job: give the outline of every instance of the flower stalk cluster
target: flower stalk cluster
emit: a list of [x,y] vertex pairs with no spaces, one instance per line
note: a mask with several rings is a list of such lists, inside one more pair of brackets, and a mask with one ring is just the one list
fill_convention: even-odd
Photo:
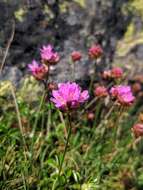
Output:
[[[84,111],[87,110],[89,115],[87,115],[88,121],[92,122],[101,112],[102,106],[104,103],[104,99],[108,99],[109,102],[113,102],[113,107],[117,105],[116,102],[117,102],[119,106],[125,108],[130,106],[135,102],[135,97],[130,86],[121,84],[117,85],[115,82],[110,85],[110,88],[105,86],[103,81],[108,81],[108,79],[122,79],[124,74],[123,69],[119,67],[113,67],[112,69],[106,70],[102,73],[100,73],[102,77],[102,85],[96,85],[96,87],[93,91],[92,96],[95,98],[85,107]],[[63,83],[56,84],[52,82],[46,85],[47,90],[49,94],[48,95],[48,100],[54,104],[55,108],[63,112],[67,113],[68,119],[68,135],[66,139],[65,147],[63,153],[62,159],[59,165],[59,169],[58,176],[56,180],[57,181],[62,173],[62,169],[68,148],[68,145],[70,141],[70,137],[72,133],[72,126],[71,119],[72,111],[78,109],[82,105],[89,100],[90,95],[88,90],[83,90],[76,82],[72,82],[68,81]],[[56,64],[60,61],[60,57],[58,53],[54,51],[54,48],[50,45],[46,45],[41,48],[40,51],[41,62],[39,63],[34,59],[31,64],[28,65],[28,67],[33,76],[39,81],[43,81],[43,82],[48,80],[50,70],[50,66]],[[93,45],[88,51],[88,55],[90,59],[97,61],[97,59],[101,58],[103,54],[103,48],[99,45]],[[137,124],[133,126],[132,130],[136,138],[143,135],[143,124]],[[80,61],[83,56],[79,51],[73,51],[70,56],[73,64]],[[108,112],[103,123],[102,122],[97,126],[99,130],[103,131],[101,137],[104,134],[106,129],[103,127],[108,118],[113,111],[114,108],[111,107],[110,109],[108,108]],[[100,101],[102,99],[102,103],[97,109],[95,104],[97,99]],[[95,116],[95,108],[98,112]],[[53,185],[53,189],[55,189],[55,182]],[[93,110],[88,109],[93,106]],[[93,142],[89,147],[92,147]],[[93,82],[94,85],[94,81]]]

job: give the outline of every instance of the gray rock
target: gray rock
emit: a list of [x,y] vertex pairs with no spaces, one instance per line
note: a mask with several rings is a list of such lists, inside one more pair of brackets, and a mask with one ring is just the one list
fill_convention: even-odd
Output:
[[4,67],[4,68],[2,72],[2,74],[0,74],[0,81],[7,81],[7,80],[12,82],[16,87],[20,84],[20,80],[22,79],[22,72],[16,67],[11,67],[8,66]]

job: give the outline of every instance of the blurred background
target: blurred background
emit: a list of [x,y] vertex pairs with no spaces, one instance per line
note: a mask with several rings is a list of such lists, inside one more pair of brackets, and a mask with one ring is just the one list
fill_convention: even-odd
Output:
[[[43,44],[52,43],[61,56],[61,61],[53,70],[51,76],[55,81],[65,81],[70,79],[69,56],[73,50],[78,50],[85,54],[87,54],[89,47],[95,43],[99,43],[103,48],[105,53],[101,61],[101,69],[109,68],[113,65],[121,66],[129,71],[129,78],[142,73],[143,67],[143,0],[0,0],[0,58],[1,65],[4,64],[3,71],[0,75],[0,80],[11,80],[17,85],[27,74],[27,65],[34,59],[39,59],[39,50]],[[92,71],[93,63],[88,60],[88,56],[85,56],[76,67],[76,80],[86,80]]]

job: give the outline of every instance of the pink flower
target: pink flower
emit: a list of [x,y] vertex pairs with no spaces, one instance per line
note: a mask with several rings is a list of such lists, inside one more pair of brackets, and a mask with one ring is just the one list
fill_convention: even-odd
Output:
[[132,127],[132,131],[137,139],[139,137],[142,136],[143,136],[143,124],[139,123],[137,124],[136,124]]
[[52,96],[51,100],[55,105],[58,108],[65,111],[71,109],[76,108],[81,104],[85,102],[89,97],[88,91],[87,90],[81,91],[81,89],[79,85],[75,83],[72,83],[68,82],[66,83],[60,83],[58,86],[58,90],[53,90],[52,92]]
[[103,86],[100,86],[96,87],[96,88],[94,92],[95,96],[100,97],[106,97],[108,94],[107,89]]
[[110,91],[110,92],[112,96],[113,97],[117,99],[119,103],[121,103],[123,105],[130,105],[134,102],[135,98],[132,93],[131,88],[130,86],[119,85],[119,86],[112,87]]
[[73,53],[72,51],[71,57],[73,62],[79,61],[80,60],[82,56],[80,52],[76,51],[74,51]]
[[120,95],[121,96],[122,95],[131,93],[131,87],[129,86],[120,85],[118,86],[112,87],[110,91],[111,95],[114,97],[116,97]]
[[134,101],[135,97],[131,94],[133,93],[129,93],[127,94],[126,94],[119,96],[118,97],[119,102],[123,105],[131,105]]
[[46,45],[48,46],[43,46],[41,50],[40,49],[42,61],[46,64],[57,64],[55,63],[59,62],[60,57],[59,56],[57,52],[54,52],[53,47],[50,45]]
[[46,76],[48,72],[48,67],[44,65],[41,64],[41,66],[37,61],[33,60],[31,64],[28,64],[28,67],[30,71],[31,71],[33,76],[37,79],[39,80],[43,80]]
[[122,68],[118,67],[114,67],[116,68],[112,68],[111,72],[112,78],[121,78],[123,76],[123,72]]
[[103,50],[101,46],[99,45],[93,45],[89,50],[89,52],[88,53],[90,58],[92,59],[96,59],[102,56],[103,52]]

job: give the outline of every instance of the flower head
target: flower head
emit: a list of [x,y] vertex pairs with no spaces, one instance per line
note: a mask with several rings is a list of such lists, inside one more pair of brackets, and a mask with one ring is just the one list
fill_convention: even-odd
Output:
[[39,80],[43,80],[46,76],[48,72],[48,67],[44,65],[41,64],[41,66],[37,61],[33,60],[31,64],[28,64],[28,67],[30,71],[31,71],[33,76],[37,79]]
[[73,51],[71,54],[72,61],[75,62],[80,60],[82,56],[80,52],[76,51]]
[[103,50],[101,46],[99,45],[93,45],[89,50],[89,52],[88,53],[90,58],[92,59],[96,59],[102,56],[103,52]]
[[120,104],[125,105],[131,105],[134,101],[135,98],[132,93],[131,88],[130,86],[120,85],[118,86],[112,87],[110,91],[110,92],[112,96],[113,97],[117,99]]
[[95,96],[100,97],[106,97],[108,94],[107,89],[103,86],[100,86],[96,87],[96,88],[94,92]]
[[137,139],[139,137],[142,136],[143,136],[143,124],[139,123],[137,124],[136,124],[132,127],[132,131]]
[[81,89],[79,85],[75,83],[72,83],[69,82],[65,83],[61,83],[58,85],[58,89],[52,91],[52,96],[51,100],[55,105],[58,108],[62,110],[68,110],[76,108],[81,104],[85,102],[89,97],[88,91],[87,90],[81,91]]
[[56,64],[59,60],[60,58],[57,52],[54,52],[53,47],[50,45],[46,45],[48,46],[43,46],[41,50],[40,49],[42,61],[46,64]]
[[112,78],[121,78],[123,76],[123,72],[122,68],[118,67],[114,67],[113,69],[112,67],[111,74]]

